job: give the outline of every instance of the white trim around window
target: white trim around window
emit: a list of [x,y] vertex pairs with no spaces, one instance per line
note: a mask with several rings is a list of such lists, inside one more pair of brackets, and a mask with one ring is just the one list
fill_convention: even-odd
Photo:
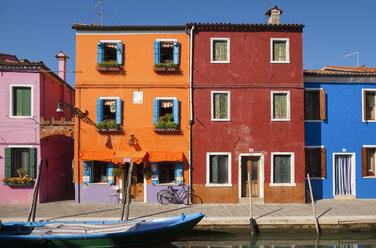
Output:
[[[270,38],[270,63],[290,63],[290,59],[289,54],[290,54],[289,47],[289,38]],[[274,41],[285,41],[286,43],[286,60],[282,61],[274,61],[273,58],[273,52],[274,44],[273,46]]]
[[[230,63],[230,38],[211,38],[210,41],[210,62],[213,63]],[[227,60],[221,61],[217,61],[213,60],[213,42],[215,41],[226,41],[227,43]]]
[[[290,101],[290,91],[271,91],[271,121],[291,121]],[[283,119],[279,119],[273,118],[274,103],[273,98],[274,94],[286,94],[287,96],[287,107],[286,105],[287,111],[287,118]]]
[[[232,187],[231,176],[232,172],[231,174],[231,152],[208,152],[206,156],[206,187]],[[210,183],[210,156],[212,155],[227,155],[228,157],[228,182],[223,184],[216,184]]]
[[[33,85],[29,84],[10,84],[10,92],[9,96],[10,100],[9,105],[9,118],[22,119],[26,119],[33,118],[34,114],[33,109],[34,111],[34,105],[33,107],[34,101],[34,89]],[[31,115],[29,116],[14,116],[13,113],[13,88],[15,88],[16,87],[26,87],[31,88],[31,93],[30,91],[31,96],[30,97],[31,101],[30,106],[30,111]]]
[[[231,112],[230,114],[231,107],[230,109],[231,98],[230,91],[211,91],[211,121],[231,121]],[[218,94],[217,93],[227,94],[228,95],[227,100],[227,111],[228,115],[227,118],[214,118],[214,94]]]
[[[365,93],[368,92],[375,92],[376,94],[376,89],[374,88],[368,89],[364,89],[363,87],[361,94],[363,95],[361,96],[362,102],[362,122],[376,122],[376,117],[375,120],[365,120]],[[376,102],[376,96],[375,98],[375,104]]]
[[[269,186],[296,186],[296,184],[294,180],[295,178],[295,165],[294,156],[294,152],[272,152],[271,155],[271,175],[270,182]],[[274,167],[274,156],[276,156],[277,155],[290,155],[290,183],[274,183],[273,177]]]

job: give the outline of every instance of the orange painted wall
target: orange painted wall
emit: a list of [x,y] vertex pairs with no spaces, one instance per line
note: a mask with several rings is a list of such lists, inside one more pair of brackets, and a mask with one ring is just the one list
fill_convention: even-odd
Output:
[[[120,97],[123,103],[122,124],[123,132],[110,135],[98,133],[95,126],[90,125],[81,120],[76,119],[75,149],[76,181],[82,183],[81,166],[77,159],[79,151],[102,151],[106,150],[119,151],[136,151],[135,147],[128,146],[129,135],[134,135],[139,145],[138,150],[147,152],[154,151],[170,151],[183,152],[188,160],[189,140],[190,135],[189,124],[189,42],[188,35],[182,31],[178,34],[128,34],[106,35],[96,35],[76,34],[76,70],[80,72],[76,76],[76,106],[83,111],[88,110],[88,118],[96,123],[96,99],[102,97]],[[162,134],[154,132],[153,117],[153,100],[157,97],[176,97],[180,102],[180,133]],[[180,72],[159,74],[153,71],[154,61],[154,54],[153,43],[154,39],[177,39],[180,43]],[[124,45],[124,72],[102,73],[96,70],[97,60],[97,44],[98,40],[121,40]],[[133,104],[133,91],[143,91],[143,104]],[[184,167],[184,181],[188,184],[188,164],[185,160]]]

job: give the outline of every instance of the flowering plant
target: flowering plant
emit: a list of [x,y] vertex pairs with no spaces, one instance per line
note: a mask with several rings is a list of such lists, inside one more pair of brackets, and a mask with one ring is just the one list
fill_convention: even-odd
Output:
[[164,129],[164,130],[168,129],[175,130],[177,129],[178,125],[177,123],[173,122],[173,115],[171,114],[165,114],[164,116],[160,116],[157,123],[155,124],[155,128],[160,129]]
[[3,181],[5,185],[32,185],[34,181],[33,180],[32,178],[26,177],[19,178],[13,177],[11,178],[5,177],[1,180]]

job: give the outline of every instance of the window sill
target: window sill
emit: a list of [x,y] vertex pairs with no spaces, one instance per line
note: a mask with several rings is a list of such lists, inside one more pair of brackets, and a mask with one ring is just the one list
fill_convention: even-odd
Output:
[[100,133],[115,133],[120,132],[122,131],[121,127],[119,127],[115,129],[104,128],[100,129],[97,128],[97,131]]
[[99,182],[97,183],[84,183],[82,184],[95,185],[101,186],[106,185],[111,185],[109,183],[105,182]]
[[11,115],[7,118],[12,119],[31,119],[34,117],[32,116],[15,116]]
[[157,132],[178,132],[181,130],[178,128],[154,128],[154,131]]
[[[310,179],[317,180],[322,180],[327,178],[324,177],[310,177]],[[304,179],[308,180],[307,177]]]
[[272,122],[289,122],[292,120],[290,119],[271,119]]
[[294,183],[270,183],[269,186],[272,187],[293,187],[297,185]]
[[230,64],[230,61],[211,61],[211,64]]
[[362,120],[362,122],[364,122],[369,123],[367,122],[375,123],[376,121],[376,120]]
[[204,186],[209,187],[232,187],[232,186],[231,182],[230,184],[207,184]]
[[225,119],[211,119],[211,121],[216,122],[229,122],[232,120],[227,118]]
[[180,71],[180,69],[177,65],[177,67],[154,67],[154,69],[153,70],[158,73],[159,72],[176,72]]
[[288,64],[291,62],[289,61],[270,61],[271,64]]
[[363,176],[363,178],[368,179],[375,179],[376,177],[376,176]]

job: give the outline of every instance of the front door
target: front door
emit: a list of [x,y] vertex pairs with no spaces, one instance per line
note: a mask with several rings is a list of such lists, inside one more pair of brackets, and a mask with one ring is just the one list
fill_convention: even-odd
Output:
[[252,168],[251,171],[252,177],[251,184],[252,196],[255,197],[259,197],[260,195],[260,156],[242,156],[241,159],[241,169],[242,173],[241,174],[242,179],[241,186],[242,184],[241,191],[241,196],[244,197],[249,197],[248,175],[248,168]]
[[355,169],[354,162],[351,155],[345,154],[335,154],[334,157],[334,196],[350,196],[355,195]]
[[144,185],[143,168],[143,164],[134,164],[133,176],[132,180],[131,189],[131,195],[132,199],[136,202],[143,202],[144,200]]

